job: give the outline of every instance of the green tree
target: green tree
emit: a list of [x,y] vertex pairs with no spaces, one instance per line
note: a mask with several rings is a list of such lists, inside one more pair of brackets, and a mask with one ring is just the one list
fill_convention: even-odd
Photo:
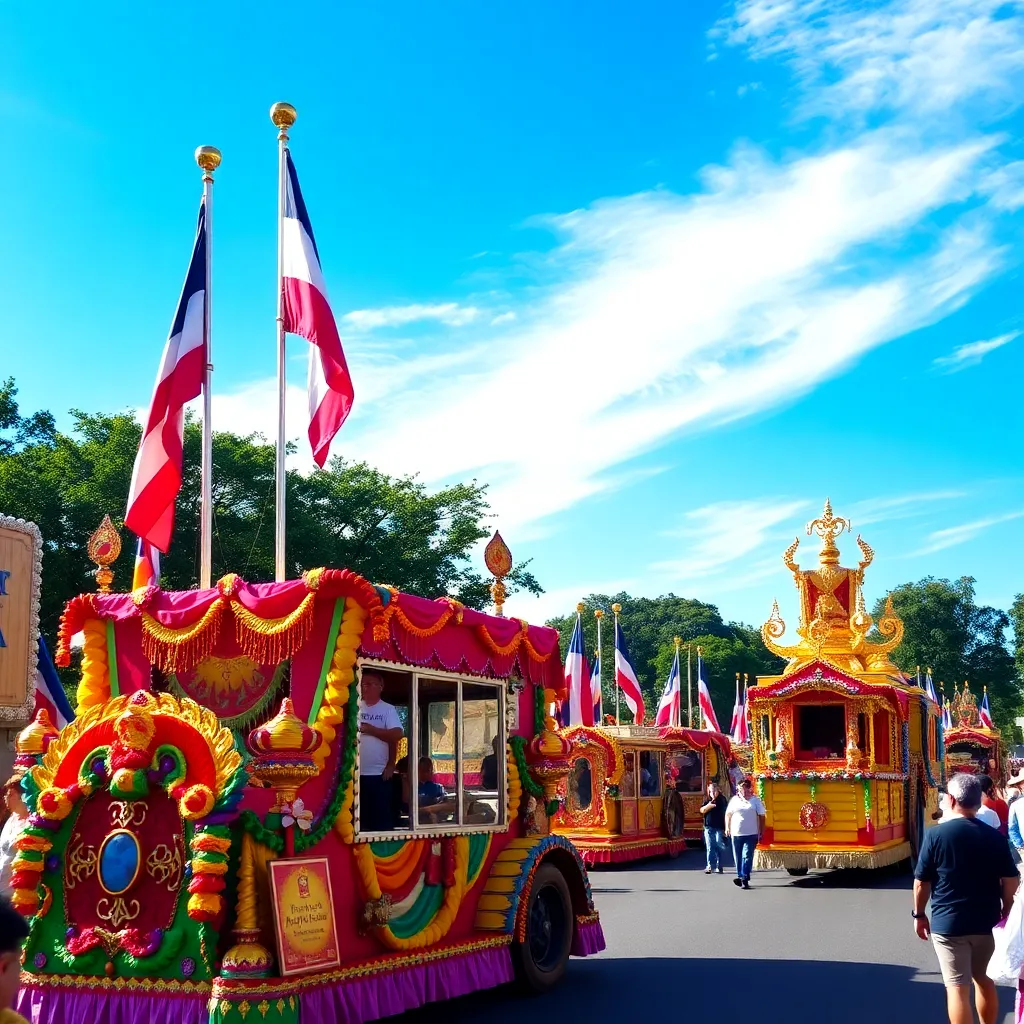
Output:
[[1024,682],[1024,594],[1018,594],[1014,599],[1009,613],[1014,636],[1014,658],[1019,681]]
[[[966,576],[954,581],[927,577],[917,582],[904,584],[892,591],[893,604],[905,627],[904,639],[892,655],[894,663],[907,674],[914,673],[918,665],[932,668],[935,680],[945,680],[949,694],[953,684],[961,685],[967,679],[979,699],[983,687],[988,686],[991,707],[996,724],[1010,737],[1014,717],[1020,714],[1024,700],[1018,668],[1010,652],[1006,633],[1011,621],[1008,613],[992,607],[978,605],[975,599],[974,579]],[[884,608],[884,601],[880,600],[873,611],[877,622]]]
[[[365,465],[334,458],[327,470],[305,475],[291,470],[287,480],[289,577],[318,565],[348,567],[370,579],[429,597],[452,595],[472,607],[482,608],[489,599],[486,579],[470,561],[477,543],[488,534],[486,487],[476,481],[453,484],[431,492],[413,477],[394,478]],[[65,602],[78,593],[93,589],[85,542],[106,512],[120,523],[142,428],[131,414],[89,414],[73,409],[74,428],[68,435],[57,431],[50,413],[20,416],[13,379],[0,383],[0,511],[36,522],[44,537],[42,628],[52,640]],[[274,447],[261,437],[218,432],[213,437],[213,578],[233,570],[251,582],[273,579]],[[169,589],[188,589],[198,584],[201,426],[189,420],[185,427],[183,485],[176,504],[176,523],[170,552],[162,559],[162,585]],[[123,551],[115,566],[117,588],[130,588],[134,563],[134,538],[123,530]],[[525,562],[516,566],[509,578],[509,591],[542,592]]]
[[[779,673],[784,662],[767,652],[756,630],[742,624],[724,621],[717,607],[708,603],[671,594],[656,598],[635,598],[623,592],[615,595],[592,594],[584,600],[582,617],[585,649],[591,661],[596,650],[596,622],[594,611],[600,609],[605,613],[602,628],[602,689],[605,714],[613,712],[615,701],[613,604],[621,604],[620,623],[643,694],[648,718],[653,718],[674,656],[674,637],[679,636],[682,642],[682,670],[684,692],[686,685],[686,644],[692,651],[694,700],[696,696],[696,647],[700,645],[706,657],[705,671],[720,723],[727,728],[733,703],[734,672],[749,673],[753,682],[754,675]],[[563,654],[571,636],[575,620],[575,612],[547,622],[560,630]],[[628,721],[631,715],[621,702],[622,721]]]

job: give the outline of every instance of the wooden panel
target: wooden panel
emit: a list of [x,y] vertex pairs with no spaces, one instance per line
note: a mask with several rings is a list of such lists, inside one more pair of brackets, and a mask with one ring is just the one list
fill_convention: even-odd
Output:
[[876,799],[874,819],[876,827],[883,827],[891,823],[889,792],[889,786],[885,782],[876,784],[875,789],[875,795]]
[[824,827],[814,831],[805,830],[800,823],[800,811],[804,804],[811,802],[811,785],[802,781],[774,783],[766,797],[771,797],[769,825],[775,829],[775,840],[781,842],[829,843],[852,842],[856,840],[859,825],[857,800],[862,799],[860,787],[844,781],[815,783],[815,800],[828,808],[829,817]]
[[639,798],[638,803],[639,828],[642,833],[660,832],[662,816],[662,797],[655,798]]
[[34,577],[36,546],[33,535],[16,528],[0,525],[0,706],[11,708],[25,705],[29,691],[30,674],[34,674],[35,654],[30,647],[39,622],[32,620],[33,595],[39,581]]
[[856,845],[858,836],[856,830],[831,830],[814,833],[801,829],[797,831],[786,831],[776,830],[773,835],[772,843],[798,843],[814,845],[820,845],[845,844]]

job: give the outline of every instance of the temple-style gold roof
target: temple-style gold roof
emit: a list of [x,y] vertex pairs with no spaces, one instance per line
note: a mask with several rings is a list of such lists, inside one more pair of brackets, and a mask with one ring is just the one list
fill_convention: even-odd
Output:
[[856,541],[862,556],[856,569],[840,566],[836,537],[851,530],[849,520],[835,515],[827,498],[821,515],[806,526],[807,535],[817,534],[822,540],[818,567],[803,570],[793,559],[800,541],[798,536],[783,555],[784,564],[793,574],[800,597],[800,623],[796,630],[801,641],[790,646],[777,643],[787,629],[775,601],[771,616],[761,629],[764,644],[774,653],[789,660],[783,675],[790,675],[815,660],[827,661],[843,671],[858,674],[898,675],[898,670],[890,661],[888,655],[901,641],[905,627],[892,608],[891,598],[887,599],[885,611],[877,624],[878,631],[885,639],[881,642],[868,641],[867,637],[875,623],[866,608],[862,588],[865,570],[873,561],[874,551],[858,534]]

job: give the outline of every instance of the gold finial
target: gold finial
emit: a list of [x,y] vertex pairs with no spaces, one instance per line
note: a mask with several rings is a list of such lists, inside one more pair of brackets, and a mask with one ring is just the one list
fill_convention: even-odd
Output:
[[916,666],[916,673],[920,673],[921,666],[919,664],[917,665]]
[[212,174],[219,166],[222,160],[222,154],[216,147],[210,146],[200,146],[195,151],[195,159],[198,165],[204,172],[204,180],[208,177],[212,178]]
[[749,673],[744,672],[743,676],[744,680],[744,684],[747,685],[749,680]]
[[87,544],[87,556],[97,567],[95,575],[100,593],[109,593],[114,577],[113,571],[109,568],[117,559],[121,552],[121,538],[111,521],[109,515],[104,515],[100,525],[90,537]]
[[939,683],[940,689],[944,697],[944,683],[941,679]]
[[842,517],[834,516],[830,500],[826,498],[821,517],[815,519],[808,523],[806,529],[807,535],[817,534],[824,542],[819,556],[820,563],[838,563],[839,552],[834,539],[843,532],[851,529],[849,521]]
[[270,109],[270,118],[272,122],[279,130],[279,139],[288,139],[288,130],[295,122],[297,118],[297,112],[294,106],[286,102],[276,102]]
[[931,675],[932,671],[931,667],[930,666],[926,668],[926,675]]
[[740,673],[736,671],[735,676],[737,685],[740,679]]
[[503,606],[507,593],[504,581],[505,577],[511,572],[513,565],[511,553],[497,529],[486,547],[484,553],[485,564],[494,577],[494,581],[491,586],[491,591],[495,607],[495,615],[503,618]]
[[674,640],[674,644],[677,650],[678,650],[682,642],[681,637],[676,636],[672,639]]
[[615,603],[611,606],[613,613],[617,616],[621,611],[621,604]]
[[585,609],[585,605],[582,601],[577,603],[576,607],[577,613],[582,613]]
[[596,609],[594,613],[594,617],[599,620],[603,618],[604,612],[600,609]]

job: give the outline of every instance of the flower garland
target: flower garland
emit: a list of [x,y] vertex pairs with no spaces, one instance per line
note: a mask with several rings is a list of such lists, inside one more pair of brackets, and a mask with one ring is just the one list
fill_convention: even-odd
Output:
[[862,781],[863,791],[863,802],[867,827],[871,828],[871,818],[872,804],[870,786],[870,782],[866,779]]
[[508,795],[508,821],[514,820],[518,812],[522,797],[523,785],[516,757],[510,743],[507,749],[507,773]]
[[510,738],[509,743],[510,753],[515,762],[522,788],[529,795],[539,799],[543,797],[543,787],[536,782],[530,775],[525,755],[525,738],[517,735]]
[[336,734],[336,727],[343,721],[345,705],[349,702],[350,690],[355,690],[355,668],[357,653],[367,616],[366,610],[353,598],[346,598],[340,627],[321,705],[313,725],[322,735],[322,742],[314,752],[314,757],[321,769],[326,761]]
[[534,689],[534,735],[538,735],[544,731],[547,714],[547,710],[545,704],[545,691],[542,686],[536,685]]
[[199,922],[213,922],[223,909],[224,900],[221,894],[226,887],[224,877],[228,869],[228,855],[231,845],[231,832],[227,826],[210,825],[194,829],[191,845],[192,852],[191,865],[192,875],[189,885],[188,917]]
[[815,779],[825,781],[843,781],[873,779],[884,781],[905,781],[906,776],[905,772],[882,772],[860,771],[851,772],[846,770],[824,771],[778,771],[768,770],[763,772],[761,778],[776,781],[794,781]]
[[83,628],[84,642],[81,676],[76,695],[76,701],[80,714],[82,709],[104,703],[111,698],[107,643],[105,628],[101,620],[91,619],[86,621]]

